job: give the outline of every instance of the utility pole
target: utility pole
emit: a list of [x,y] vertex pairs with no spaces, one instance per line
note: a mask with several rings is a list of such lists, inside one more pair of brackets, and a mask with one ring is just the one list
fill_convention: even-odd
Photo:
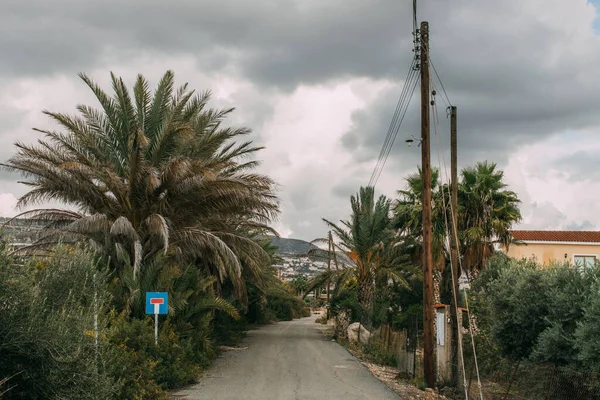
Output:
[[459,367],[462,363],[462,347],[460,331],[460,326],[458,318],[458,307],[459,309],[458,296],[459,291],[458,282],[460,271],[458,249],[458,179],[457,156],[457,107],[452,105],[450,115],[451,121],[451,197],[450,201],[451,207],[451,241],[450,248],[452,272],[452,285],[451,318],[452,357],[451,361],[452,369],[452,381],[459,387],[463,385]]
[[424,337],[424,378],[428,387],[433,387],[435,383],[433,325],[433,294],[432,253],[432,219],[430,141],[430,116],[429,111],[430,93],[429,28],[428,22],[422,21],[420,27],[420,48],[421,110],[421,138],[422,160],[422,178],[423,186],[422,190],[423,246],[422,256],[423,268],[423,279]]
[[333,239],[333,237],[331,231],[329,231],[329,240],[333,254],[332,252],[335,267],[337,276],[339,279],[339,270],[337,258],[335,249],[335,245]]
[[329,319],[330,313],[330,279],[331,263],[331,259],[332,255],[331,254],[332,248],[331,235],[331,231],[329,231],[328,236],[328,261],[327,270],[328,274],[327,283],[327,319]]

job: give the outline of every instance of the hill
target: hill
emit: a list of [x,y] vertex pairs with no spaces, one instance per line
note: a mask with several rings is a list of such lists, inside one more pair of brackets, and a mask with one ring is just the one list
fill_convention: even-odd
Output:
[[289,280],[296,276],[301,275],[305,276],[309,279],[326,270],[327,268],[327,263],[314,257],[307,257],[309,250],[319,248],[306,241],[298,239],[270,237],[271,242],[278,247],[276,254],[282,259],[275,267],[278,269],[280,277],[285,280]]
[[271,242],[279,249],[275,252],[279,255],[306,255],[310,249],[315,249],[318,247],[303,240],[290,238],[284,238],[270,237]]

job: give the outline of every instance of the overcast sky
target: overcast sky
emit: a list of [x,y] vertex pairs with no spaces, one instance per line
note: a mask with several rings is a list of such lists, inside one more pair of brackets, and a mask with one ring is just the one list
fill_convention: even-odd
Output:
[[[136,73],[142,73],[154,83],[168,69],[174,70],[178,83],[188,82],[193,89],[214,91],[213,106],[236,106],[231,122],[252,127],[254,139],[267,148],[261,152],[262,170],[280,182],[283,213],[277,227],[281,235],[309,240],[326,234],[321,217],[338,220],[350,214],[349,196],[367,184],[382,145],[412,57],[412,0],[234,0],[127,0],[3,0],[0,9],[0,159],[7,160],[13,153],[15,140],[34,141],[39,137],[31,128],[49,126],[42,109],[74,113],[76,103],[96,104],[77,73],[85,72],[107,88],[110,70],[132,83]],[[431,55],[452,103],[458,106],[460,167],[485,159],[496,162],[505,171],[507,184],[521,196],[524,229],[600,229],[600,27],[596,0],[422,0],[417,18],[430,21]],[[403,177],[414,171],[420,160],[420,149],[406,146],[403,140],[420,129],[416,95],[377,186],[378,192],[394,197],[396,190],[404,187]],[[0,216],[14,216],[16,199],[26,192],[14,176],[2,171],[0,175]],[[448,160],[448,122],[441,101],[439,135],[432,139],[432,162],[437,166]]]

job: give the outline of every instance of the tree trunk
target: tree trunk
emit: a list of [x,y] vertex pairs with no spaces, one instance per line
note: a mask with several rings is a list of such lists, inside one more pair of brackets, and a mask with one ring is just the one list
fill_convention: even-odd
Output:
[[360,316],[359,315],[361,324],[364,324],[364,317],[366,316],[370,319],[371,314],[373,309],[374,295],[374,287],[373,280],[371,274],[367,274],[366,276],[361,277],[358,283],[358,301],[361,309]]

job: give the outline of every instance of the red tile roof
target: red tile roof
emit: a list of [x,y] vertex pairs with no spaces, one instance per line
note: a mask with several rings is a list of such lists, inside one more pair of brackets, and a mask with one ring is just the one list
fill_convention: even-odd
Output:
[[600,243],[600,231],[555,231],[533,230],[511,230],[510,232],[515,240],[520,241],[538,241],[561,242],[577,242]]

